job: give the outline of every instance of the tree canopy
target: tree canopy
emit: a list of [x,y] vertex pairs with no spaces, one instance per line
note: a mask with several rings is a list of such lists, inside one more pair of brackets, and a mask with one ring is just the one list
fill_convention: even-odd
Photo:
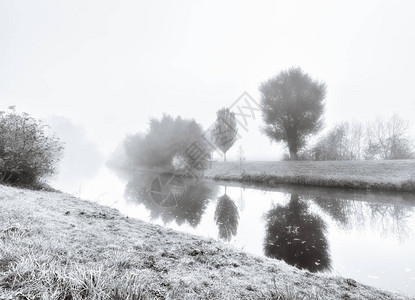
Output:
[[198,159],[210,155],[210,151],[202,138],[203,134],[202,127],[193,120],[182,119],[181,117],[174,118],[168,115],[164,115],[161,120],[155,119],[150,119],[149,128],[146,134],[140,133],[128,136],[124,142],[125,150],[128,162],[136,165],[148,167],[167,167],[172,166],[175,159],[180,161],[192,167],[202,162],[206,162],[206,159]]
[[232,147],[236,140],[238,131],[237,128],[237,124],[235,114],[228,109],[230,108],[223,108],[217,111],[217,119],[214,126],[213,133],[214,140],[215,144],[224,154],[224,159],[226,162],[226,152]]
[[307,137],[318,132],[322,127],[323,122],[322,117],[324,109],[324,100],[326,93],[326,84],[312,79],[309,75],[305,73],[299,68],[291,68],[281,72],[260,85],[262,117],[266,125],[263,129],[264,133],[272,140],[278,142],[282,141],[287,144],[290,154],[291,160],[297,160],[299,150],[305,146]]

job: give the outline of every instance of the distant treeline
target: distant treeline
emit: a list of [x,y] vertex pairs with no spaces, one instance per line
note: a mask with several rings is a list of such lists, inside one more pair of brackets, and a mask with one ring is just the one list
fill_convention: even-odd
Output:
[[[299,155],[299,160],[349,160],[396,159],[411,159],[415,158],[415,154],[414,147],[409,135],[409,122],[404,120],[396,114],[388,118],[377,117],[372,121],[365,124],[358,122],[344,122],[334,126],[328,133],[318,139],[316,143],[302,150]],[[288,153],[283,158],[289,160]]]

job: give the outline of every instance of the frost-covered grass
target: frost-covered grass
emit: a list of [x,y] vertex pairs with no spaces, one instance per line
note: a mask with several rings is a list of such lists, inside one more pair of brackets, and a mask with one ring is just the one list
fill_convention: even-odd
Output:
[[348,279],[320,274],[312,274],[287,265],[283,262],[248,254],[216,241],[174,231],[125,217],[115,210],[75,198],[62,193],[26,190],[0,185],[0,299],[405,299],[409,298],[372,288]]
[[396,191],[415,192],[415,160],[391,160],[389,161],[289,161],[267,162],[260,161],[254,162],[244,162],[241,170],[239,162],[218,162],[213,164],[212,168],[204,172],[207,178],[226,180],[232,180],[263,184],[270,186],[275,186],[279,184],[299,184],[303,185],[361,189],[374,190],[387,190]]

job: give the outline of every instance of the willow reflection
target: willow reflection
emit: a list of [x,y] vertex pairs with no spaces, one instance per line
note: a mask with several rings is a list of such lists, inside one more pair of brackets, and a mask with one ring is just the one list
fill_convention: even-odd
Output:
[[264,251],[266,256],[284,260],[289,264],[301,268],[305,268],[312,272],[321,271],[330,269],[331,261],[328,246],[326,225],[322,218],[309,212],[308,206],[306,202],[300,199],[298,195],[292,194],[290,201],[286,206],[278,205],[269,211],[266,215],[266,235],[264,243]]
[[[155,185],[155,176],[150,174],[137,174],[131,178],[126,187],[125,196],[127,200],[132,201],[139,204],[143,204],[147,210],[149,210],[151,219],[156,219],[160,218],[166,224],[174,221],[179,225],[186,223],[193,227],[197,227],[200,223],[201,219],[210,200],[214,198],[218,191],[217,187],[205,181],[187,180],[183,179],[183,184],[178,192],[177,185],[172,187],[176,190],[172,190],[169,196],[169,201],[162,200],[162,197],[155,192],[166,192],[166,187],[160,187],[160,190],[154,190]],[[162,180],[162,184],[166,183]]]

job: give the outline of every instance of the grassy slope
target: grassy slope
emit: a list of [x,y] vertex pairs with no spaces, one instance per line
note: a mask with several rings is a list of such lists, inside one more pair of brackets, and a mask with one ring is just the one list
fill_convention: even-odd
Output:
[[165,299],[298,299],[378,299],[409,299],[402,296],[380,291],[351,280],[323,275],[318,275],[298,270],[279,261],[250,255],[215,241],[177,232],[140,221],[123,217],[118,211],[59,193],[23,190],[0,185],[0,299],[78,299]]
[[404,191],[415,192],[415,160],[396,160],[394,161],[290,161],[268,162],[244,162],[242,166],[243,172],[241,172],[239,162],[214,163],[211,169],[207,170],[204,175],[208,178],[243,181],[266,184],[271,186],[283,183],[301,184],[305,185],[370,189]]

